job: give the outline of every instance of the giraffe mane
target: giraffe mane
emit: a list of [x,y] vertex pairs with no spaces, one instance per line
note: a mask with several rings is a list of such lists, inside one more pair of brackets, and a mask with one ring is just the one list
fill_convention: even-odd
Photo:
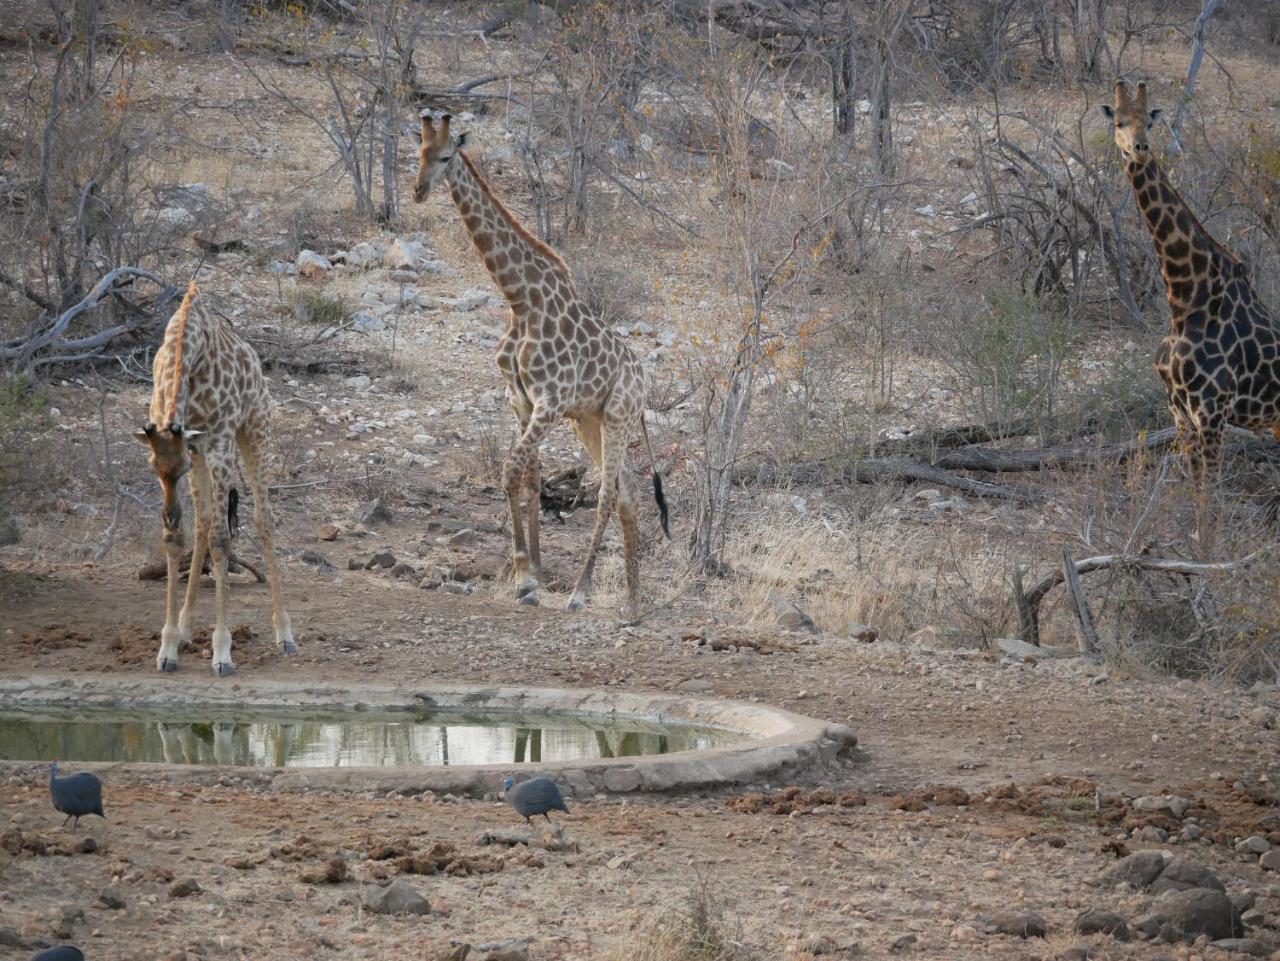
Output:
[[171,319],[166,331],[166,339],[172,342],[172,352],[170,392],[166,406],[166,415],[161,426],[170,427],[174,424],[177,413],[177,405],[181,390],[181,379],[183,375],[183,350],[188,317],[199,289],[193,279],[178,310]]
[[556,267],[563,271],[564,276],[572,285],[572,276],[566,263],[558,252],[546,243],[535,236],[526,228],[516,216],[497,196],[469,156],[460,149],[457,153],[473,177],[482,192],[502,216],[506,218],[518,236],[536,250],[552,261]]

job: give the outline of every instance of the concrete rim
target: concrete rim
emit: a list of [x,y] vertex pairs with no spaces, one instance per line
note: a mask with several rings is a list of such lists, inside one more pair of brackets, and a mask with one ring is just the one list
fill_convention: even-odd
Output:
[[[246,709],[301,708],[339,712],[422,707],[479,711],[602,716],[713,727],[745,736],[743,741],[702,750],[646,757],[447,767],[276,768],[113,762],[76,763],[77,769],[98,771],[116,779],[163,780],[188,783],[212,783],[229,776],[284,792],[314,789],[415,795],[427,791],[477,797],[499,791],[503,777],[554,776],[564,791],[575,796],[713,788],[767,779],[793,778],[811,767],[825,767],[857,747],[857,737],[850,728],[765,705],[668,693],[441,683],[404,685],[300,683],[296,682],[122,677],[115,675],[27,675],[0,679],[0,707],[14,709],[62,706]],[[31,761],[0,761],[0,771],[30,768]]]

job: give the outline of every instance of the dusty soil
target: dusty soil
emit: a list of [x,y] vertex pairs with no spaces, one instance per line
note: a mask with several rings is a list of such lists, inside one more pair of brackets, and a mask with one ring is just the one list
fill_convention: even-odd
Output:
[[[780,782],[709,795],[571,798],[567,850],[485,847],[477,837],[518,823],[499,800],[266,793],[231,776],[211,788],[139,781],[106,785],[108,819],[61,831],[38,765],[13,767],[0,789],[0,929],[16,929],[21,949],[0,938],[0,957],[25,957],[31,945],[70,937],[97,960],[440,957],[452,938],[477,943],[527,936],[534,961],[633,957],[655,916],[676,917],[697,889],[723,910],[726,930],[770,958],[805,960],[819,937],[859,944],[865,956],[1054,958],[1074,943],[1092,943],[1099,958],[1217,957],[1219,950],[1075,937],[1072,918],[1089,906],[1138,915],[1150,898],[1095,883],[1121,850],[1162,847],[1209,864],[1234,893],[1256,896],[1251,935],[1280,948],[1280,878],[1233,848],[1238,837],[1277,837],[1278,689],[1142,677],[1075,658],[1005,660],[977,647],[989,597],[1005,601],[1009,557],[1050,565],[1081,525],[1059,501],[1040,508],[960,501],[937,513],[906,491],[789,490],[741,496],[742,516],[782,523],[739,530],[733,560],[745,566],[793,537],[790,521],[841,533],[840,556],[818,556],[805,602],[829,630],[815,634],[780,631],[740,581],[691,578],[683,560],[697,432],[695,404],[675,402],[649,420],[672,502],[677,543],[661,541],[653,513],[644,514],[646,618],[620,625],[618,540],[611,532],[590,609],[574,616],[562,609],[593,519],[585,509],[543,526],[548,581],[539,609],[515,608],[506,576],[506,505],[495,475],[512,428],[491,354],[506,314],[445,197],[409,211],[398,233],[424,240],[437,267],[415,275],[341,267],[311,286],[287,272],[303,242],[325,254],[396,238],[355,219],[322,135],[228,59],[192,46],[154,45],[137,101],[154,114],[186,97],[217,118],[228,103],[251,121],[218,123],[217,149],[178,149],[167,172],[173,184],[200,180],[237,218],[250,250],[203,262],[201,282],[211,301],[261,344],[318,336],[294,315],[298,290],[324,290],[375,321],[326,340],[321,350],[352,359],[350,369],[313,376],[280,366],[268,372],[279,412],[272,458],[279,546],[300,655],[286,660],[273,649],[266,587],[235,574],[229,608],[239,675],[217,683],[208,668],[208,590],[174,685],[253,683],[254,679],[451,680],[535,685],[675,689],[766,702],[852,726],[862,749],[850,765],[811,772],[795,792]],[[136,576],[156,556],[156,487],[129,432],[140,426],[148,395],[144,344],[123,371],[69,372],[49,385],[50,425],[31,461],[36,492],[16,507],[23,542],[0,550],[0,672],[153,672],[165,586]],[[656,398],[683,396],[715,336],[738,316],[731,271],[611,196],[583,248],[618,246],[635,327],[628,340],[656,372]],[[889,237],[918,252],[919,278],[957,257],[950,229],[970,185],[948,162],[949,181],[904,188]],[[937,370],[902,350],[892,399],[861,382],[830,401],[856,408],[869,430],[921,421],[966,400],[936,386]],[[520,215],[530,210],[508,116],[474,117],[485,172]],[[502,42],[469,40],[423,53],[423,75],[438,83],[491,72]],[[951,154],[957,134],[917,103],[904,111],[905,170]],[[360,908],[362,893],[384,876],[402,876],[432,902],[428,917],[388,918]],[[980,917],[1001,909],[1035,910],[1049,923],[1047,941],[989,933]],[[315,109],[326,109],[324,85],[264,54],[256,66]],[[1172,792],[1196,802],[1182,818],[1132,809],[1127,799]],[[579,462],[577,444],[560,428],[543,448],[544,475]],[[706,195],[689,209],[709,216],[717,193],[706,182],[676,178],[669,187]],[[0,75],[16,89],[28,78],[26,53],[0,56]],[[1172,83],[1186,66],[1181,46],[1146,65]],[[967,592],[964,618],[951,609],[955,577],[991,583]],[[424,874],[401,873],[437,844],[453,847]],[[814,609],[856,574],[862,595]],[[336,856],[346,863],[345,880],[308,882]],[[1098,336],[1096,352],[1140,351],[1123,336]],[[926,222],[909,208],[947,200],[954,209]],[[822,315],[832,297],[821,292],[790,309]],[[1205,78],[1205,103],[1225,103],[1224,82]],[[374,498],[390,507],[390,520],[360,516]],[[816,130],[827,124],[817,100],[802,106]],[[365,570],[366,559],[386,549],[396,565]],[[264,19],[263,30],[287,35],[293,21]],[[409,862],[367,856],[389,843]],[[413,174],[409,148],[401,149],[402,184]],[[250,560],[259,556],[249,535],[235,545]],[[969,626],[959,638],[939,612]],[[152,30],[148,10],[129,29]]]
[[[1093,885],[1113,857],[1116,837],[1152,822],[1178,831],[1182,825],[1126,809],[1123,797],[1171,792],[1192,797],[1205,839],[1172,847],[1217,869],[1232,890],[1252,889],[1272,924],[1280,907],[1280,884],[1230,848],[1238,837],[1278,831],[1273,811],[1237,788],[1268,792],[1280,771],[1263,698],[1202,685],[1151,683],[1060,660],[1008,665],[985,655],[772,632],[798,647],[795,653],[712,652],[695,638],[718,628],[671,613],[628,628],[598,613],[577,616],[425,591],[364,571],[334,581],[298,572],[289,585],[303,652],[287,661],[270,649],[265,589],[236,585],[233,623],[256,626],[258,635],[236,645],[241,679],[430,678],[661,689],[705,679],[713,694],[766,701],[854,726],[864,754],[847,768],[814,772],[797,799],[763,783],[716,796],[576,799],[564,828],[578,850],[493,850],[476,840],[484,831],[511,827],[518,819],[501,801],[264,793],[228,779],[216,787],[133,784],[107,787],[108,823],[89,818],[76,833],[61,831],[44,789],[42,768],[19,768],[3,788],[7,829],[43,838],[55,852],[86,836],[97,842],[92,853],[5,856],[0,922],[31,938],[52,937],[67,906],[85,910],[70,930],[100,958],[223,957],[384,957],[394,950],[429,958],[428,945],[531,937],[531,958],[595,958],[625,947],[655,909],[669,910],[702,883],[746,939],[777,951],[810,935],[857,940],[869,957],[885,957],[898,937],[918,935],[911,952],[944,957],[1040,957],[1074,941],[1070,922],[1086,906],[1137,914],[1142,898]],[[71,570],[24,578],[6,627],[6,670],[148,672],[156,641],[136,620],[160,606],[162,584],[131,581],[126,573]],[[405,876],[434,906],[431,916],[391,919],[359,910],[361,889],[401,869],[366,856],[378,843],[402,839],[422,851],[441,841],[490,872]],[[1050,944],[985,933],[977,915],[1014,907],[1038,911],[1050,924]],[[335,855],[346,860],[351,877],[335,885],[300,880]],[[173,684],[215,684],[199,655],[188,654]],[[1107,941],[1105,957],[1155,957],[1172,949]],[[170,897],[172,884],[193,877],[202,891],[187,898]],[[125,900],[119,911],[97,902],[106,887]],[[956,790],[910,792],[937,783]]]

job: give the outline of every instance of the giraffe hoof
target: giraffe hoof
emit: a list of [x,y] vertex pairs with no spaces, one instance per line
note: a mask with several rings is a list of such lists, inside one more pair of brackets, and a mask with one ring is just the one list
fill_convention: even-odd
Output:
[[516,598],[518,602],[525,597],[531,595],[536,591],[538,586],[537,581],[529,584],[523,584],[518,586],[516,592]]
[[290,655],[298,653],[299,648],[293,640],[286,640],[281,647],[283,654]]
[[572,598],[567,605],[567,610],[576,612],[584,610],[586,606],[585,602],[576,598]]
[[161,658],[158,664],[158,671],[165,673],[175,673],[178,669],[178,664],[176,659],[168,658]]
[[235,673],[236,669],[233,663],[226,662],[224,663],[218,663],[214,665],[214,672],[220,677],[226,677]]
[[531,591],[522,595],[518,594],[516,604],[520,606],[534,607],[539,606],[539,601],[536,594]]

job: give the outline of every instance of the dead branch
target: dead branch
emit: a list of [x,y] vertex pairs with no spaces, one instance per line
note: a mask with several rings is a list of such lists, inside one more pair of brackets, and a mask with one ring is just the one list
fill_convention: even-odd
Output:
[[1078,645],[1081,653],[1094,653],[1099,646],[1097,633],[1091,612],[1084,594],[1078,571],[1070,556],[1067,546],[1063,544],[1062,553],[1062,566],[1065,582],[1071,595],[1076,616],[1078,629]]
[[[228,556],[228,573],[236,573],[243,569],[253,574],[258,583],[265,583],[266,579],[263,573],[256,565],[245,560],[233,552]],[[158,562],[142,566],[138,572],[138,579],[145,581],[158,581],[167,579],[167,562]],[[180,572],[189,576],[192,556],[189,550],[182,555],[179,566]],[[201,574],[211,573],[210,558],[206,552]]]
[[738,466],[733,471],[733,481],[738,484],[751,483],[770,485],[785,483],[797,484],[850,483],[876,484],[892,481],[915,481],[942,485],[968,494],[1023,503],[1037,503],[1047,498],[1045,491],[1027,486],[980,481],[931,465],[899,459],[866,459],[845,467],[837,467],[811,462],[783,466],[766,464]]

